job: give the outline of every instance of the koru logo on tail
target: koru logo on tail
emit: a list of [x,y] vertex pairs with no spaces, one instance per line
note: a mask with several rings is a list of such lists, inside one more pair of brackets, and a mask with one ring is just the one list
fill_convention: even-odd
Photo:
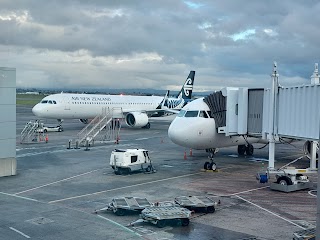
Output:
[[185,83],[184,86],[184,92],[185,96],[189,96],[190,92],[191,90],[192,92],[193,87],[192,83],[192,79],[190,78],[188,78]]

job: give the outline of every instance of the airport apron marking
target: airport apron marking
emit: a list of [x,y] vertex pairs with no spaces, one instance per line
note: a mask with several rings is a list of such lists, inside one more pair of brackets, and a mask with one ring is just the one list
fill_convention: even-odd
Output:
[[20,196],[13,194],[6,193],[2,192],[0,192],[0,194],[1,194],[9,196],[18,198],[27,200],[36,202],[40,202],[38,200],[30,198]]
[[168,178],[164,179],[161,179],[153,181],[131,185],[117,188],[106,190],[93,193],[86,194],[72,197],[51,201],[48,203],[53,203],[60,202],[73,199],[84,197],[92,195],[95,195],[108,192],[134,187],[150,184],[165,181],[179,178],[188,177],[190,176],[202,174],[202,172],[200,172],[198,173],[189,174],[173,177]]
[[16,229],[12,227],[9,227],[10,229],[18,233],[26,238],[30,238],[31,237],[27,235]]
[[112,220],[107,218],[100,215],[97,216],[108,221],[122,228],[123,228],[128,231],[137,235],[141,237],[142,235],[122,225]]
[[256,207],[261,209],[277,217],[294,225],[304,230],[305,230],[307,229],[293,222],[288,219],[281,216],[271,211],[256,204],[241,197],[237,195],[234,195],[237,197],[242,200],[255,206]]
[[38,189],[44,187],[55,184],[61,182],[65,181],[81,176],[86,175],[100,170],[102,169],[98,169],[94,170],[84,173],[77,175],[67,178],[57,181],[43,185],[36,187],[26,190],[16,193],[15,193],[16,195],[27,192]]

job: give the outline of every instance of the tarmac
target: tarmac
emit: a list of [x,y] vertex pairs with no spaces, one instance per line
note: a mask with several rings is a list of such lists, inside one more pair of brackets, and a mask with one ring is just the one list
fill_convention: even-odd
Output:
[[[0,239],[9,240],[34,239],[38,240],[49,239],[148,239],[152,240],[191,239],[292,239],[294,232],[314,227],[316,220],[316,175],[309,175],[314,184],[311,189],[288,193],[279,192],[270,190],[269,183],[261,184],[255,178],[257,172],[267,170],[268,148],[256,149],[253,157],[238,157],[236,147],[220,149],[214,160],[218,167],[217,171],[203,171],[203,163],[208,160],[208,155],[205,151],[185,149],[172,143],[167,136],[167,129],[174,116],[150,119],[151,129],[137,129],[121,127],[119,145],[113,141],[105,143],[97,143],[86,151],[83,147],[79,149],[67,149],[69,139],[75,139],[77,134],[84,126],[79,120],[65,120],[63,124],[64,132],[48,132],[48,143],[44,141],[20,145],[20,134],[26,122],[36,119],[31,112],[31,107],[17,105],[17,176],[0,178]],[[145,197],[151,202],[171,201],[177,196],[208,196],[216,202],[220,201],[214,213],[193,213],[188,227],[175,224],[160,228],[150,223],[140,223],[129,227],[130,223],[139,219],[139,214],[132,213],[124,216],[118,216],[109,211],[95,213],[95,211],[107,206],[113,198],[126,196]],[[143,148],[148,150],[156,173],[150,174],[135,172],[128,175],[116,175],[109,164],[110,153],[116,148],[120,149],[135,148]],[[276,167],[280,167],[302,155],[302,143],[297,142],[293,146],[280,144],[276,146]],[[297,167],[309,167],[309,161],[305,159],[293,164]],[[43,120],[44,124],[50,126],[57,125],[56,120]]]

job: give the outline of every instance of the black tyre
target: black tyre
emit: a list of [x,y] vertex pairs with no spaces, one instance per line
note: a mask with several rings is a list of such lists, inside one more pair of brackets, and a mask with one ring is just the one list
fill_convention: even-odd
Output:
[[118,168],[118,172],[120,176],[121,175],[125,174],[125,169],[121,168]]
[[244,145],[238,145],[238,155],[243,156],[245,154],[246,150],[246,146]]
[[158,226],[156,227],[162,228],[166,226],[166,220],[158,220],[156,225]]
[[290,178],[286,176],[281,176],[283,177],[279,177],[277,180],[277,183],[281,185],[291,185],[293,184],[291,179]]
[[213,206],[209,206],[208,208],[207,206],[206,212],[209,213],[214,213],[215,211],[215,207]]
[[47,133],[47,129],[43,129],[45,130],[42,132]]
[[247,144],[245,151],[248,156],[252,156],[254,151],[253,145],[249,144],[248,146]]
[[181,222],[182,226],[188,226],[190,221],[189,220],[188,218],[184,218],[180,220],[182,221]]
[[146,172],[151,172],[151,166],[149,166],[146,168]]
[[58,132],[62,132],[63,131],[62,128],[58,128]]
[[120,208],[116,210],[115,213],[117,216],[124,216],[126,212],[126,210],[124,209],[120,209]]
[[205,170],[210,170],[210,162],[205,162],[204,167]]
[[150,129],[150,123],[149,122],[143,127],[141,128]]
[[208,169],[215,171],[217,168],[216,164],[213,162],[211,162],[209,167],[211,167]]

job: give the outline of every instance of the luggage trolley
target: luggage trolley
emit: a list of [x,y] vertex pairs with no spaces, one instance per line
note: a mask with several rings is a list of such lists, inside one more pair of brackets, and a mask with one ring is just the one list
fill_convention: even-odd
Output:
[[124,216],[126,213],[131,212],[140,212],[147,207],[153,206],[152,205],[147,198],[129,197],[123,197],[121,198],[116,198],[112,199],[112,201],[108,206],[95,211],[95,213],[97,213],[103,211],[111,211],[117,215],[120,216]]
[[175,203],[183,207],[196,212],[199,211],[209,213],[214,213],[215,211],[215,205],[217,205],[217,203],[213,201],[213,200],[206,196],[179,196],[181,197],[176,197],[174,200]]
[[162,228],[168,225],[169,223],[174,222],[180,222],[182,226],[188,226],[189,224],[189,219],[191,215],[192,212],[188,209],[177,206],[154,206],[152,207],[148,207],[143,210],[142,211],[140,215],[140,219],[131,223],[130,226],[132,226],[137,223],[144,222],[149,222],[159,227],[160,228]]

